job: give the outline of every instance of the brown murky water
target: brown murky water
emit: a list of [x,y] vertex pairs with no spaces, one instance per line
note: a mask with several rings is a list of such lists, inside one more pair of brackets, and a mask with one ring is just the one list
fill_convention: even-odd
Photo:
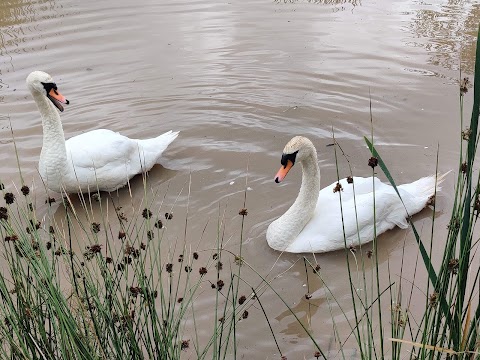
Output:
[[[274,286],[308,326],[332,359],[339,354],[333,343],[332,312],[340,332],[348,333],[348,325],[321,282],[310,276],[308,287],[301,255],[284,254],[277,262],[279,254],[268,247],[264,238],[267,225],[290,205],[297,193],[301,173],[296,169],[281,186],[273,183],[273,176],[278,169],[282,148],[293,135],[306,134],[318,148],[323,185],[332,183],[336,177],[333,147],[325,147],[332,142],[332,128],[348,157],[356,176],[370,176],[369,154],[362,138],[370,133],[369,100],[371,96],[376,144],[397,182],[408,182],[435,171],[437,145],[440,149],[439,166],[441,172],[456,168],[459,142],[458,89],[459,68],[466,74],[472,74],[476,31],[480,16],[480,5],[467,1],[441,1],[437,6],[418,1],[289,1],[249,0],[237,2],[200,1],[52,0],[3,0],[0,5],[0,101],[1,105],[0,136],[1,181],[11,188],[19,179],[12,143],[8,115],[14,132],[26,182],[39,184],[37,166],[42,138],[40,116],[24,82],[31,70],[44,70],[53,75],[63,94],[72,102],[62,115],[66,137],[97,128],[108,128],[139,139],[172,129],[182,132],[165,153],[164,167],[158,166],[149,174],[149,186],[167,194],[163,204],[166,209],[176,202],[175,217],[169,224],[170,245],[183,238],[189,179],[191,173],[187,243],[202,250],[214,247],[218,214],[226,210],[228,249],[238,249],[243,192],[248,168],[248,184],[244,258],[263,275],[285,273],[274,281]],[[274,294],[268,291],[262,296],[282,350],[289,359],[313,358],[313,345],[291,314]],[[239,354],[246,359],[274,359],[280,357],[259,308],[250,308],[251,317],[239,325]],[[380,237],[379,256],[381,271],[386,274],[387,264],[398,281],[402,259],[406,263],[405,278],[412,274],[418,250],[410,231],[394,230]],[[324,279],[352,320],[344,252],[316,255]],[[439,200],[438,242],[447,224],[454,176],[447,180]],[[213,294],[205,296],[198,303],[197,322],[210,325]],[[416,225],[427,234],[432,222],[427,209],[415,217]],[[132,181],[132,204],[143,199],[142,179]],[[128,190],[118,192],[119,202],[131,202]],[[356,358],[353,341],[345,354]],[[259,279],[245,270],[244,277],[256,283]],[[341,176],[347,175],[345,160],[340,161]],[[44,193],[38,189],[41,212]],[[424,298],[419,291],[416,297],[422,307]],[[304,296],[307,291],[314,294],[309,303]],[[467,94],[466,110],[470,108],[471,93]],[[208,222],[206,235],[199,236]],[[185,353],[186,358],[194,358],[193,353]]]

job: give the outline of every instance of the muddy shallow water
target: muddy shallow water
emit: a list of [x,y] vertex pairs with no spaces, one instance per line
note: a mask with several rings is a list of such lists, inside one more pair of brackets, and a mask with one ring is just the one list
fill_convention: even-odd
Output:
[[[23,174],[28,184],[41,182],[36,169],[42,141],[41,119],[24,81],[32,70],[45,70],[53,76],[62,93],[72,102],[61,115],[66,138],[97,128],[108,128],[137,139],[175,129],[181,134],[165,153],[165,160],[149,174],[148,186],[166,195],[161,209],[174,207],[175,218],[170,222],[168,240],[172,244],[183,238],[188,201],[187,245],[200,249],[214,248],[218,216],[225,210],[227,249],[238,249],[240,226],[239,209],[243,207],[244,189],[248,188],[243,258],[264,275],[284,274],[274,281],[274,286],[310,329],[321,346],[331,350],[328,357],[339,355],[333,343],[332,314],[340,331],[349,332],[340,310],[329,302],[326,289],[318,279],[309,278],[308,287],[301,255],[279,254],[268,247],[264,238],[267,225],[290,206],[298,190],[301,173],[296,168],[280,186],[272,182],[285,144],[293,135],[307,135],[317,147],[324,186],[336,180],[335,159],[332,143],[332,128],[357,176],[371,176],[367,161],[370,155],[362,137],[371,132],[369,104],[371,98],[375,143],[398,184],[435,172],[437,148],[441,173],[457,167],[460,131],[458,98],[460,73],[472,76],[475,38],[480,14],[480,6],[466,1],[443,1],[436,6],[419,1],[287,1],[250,0],[238,2],[193,1],[142,1],[4,0],[0,5],[0,137],[1,180],[11,189],[19,180],[10,127],[14,134]],[[284,305],[272,292],[262,295],[283,353],[290,359],[313,358],[313,344]],[[273,339],[258,307],[250,308],[251,317],[239,325],[239,355],[249,359],[279,358]],[[380,236],[378,260],[384,274],[389,261],[392,273],[398,275],[402,260],[406,269],[413,269],[418,251],[410,230],[396,230]],[[316,255],[325,281],[351,319],[344,252]],[[453,188],[453,175],[445,183],[438,200],[437,229],[439,242],[448,222]],[[118,191],[118,201],[139,207],[143,194],[142,180],[137,178],[131,183],[132,201],[128,189]],[[210,325],[212,299],[207,286],[198,306],[198,322]],[[417,227],[427,234],[431,224],[431,212],[427,209],[414,218]],[[43,191],[37,186],[40,210],[46,211]],[[340,176],[348,175],[346,160],[340,159]],[[256,283],[259,279],[246,271],[244,277]],[[353,342],[346,354],[356,358]],[[466,109],[470,109],[471,91],[466,95]],[[415,296],[421,308],[424,298],[420,292]],[[310,302],[304,298],[307,292],[314,294]],[[206,234],[199,236],[208,223]]]

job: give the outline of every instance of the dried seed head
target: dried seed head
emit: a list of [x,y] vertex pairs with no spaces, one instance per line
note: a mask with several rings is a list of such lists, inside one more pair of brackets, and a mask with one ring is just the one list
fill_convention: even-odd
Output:
[[100,230],[100,224],[95,222],[94,221],[91,225],[92,232],[94,233],[98,233]]
[[248,212],[246,208],[242,208],[239,212],[239,215],[244,216],[248,215]]
[[349,248],[350,252],[353,254],[355,254],[357,250],[355,246],[354,245],[350,245]]
[[216,265],[215,265],[218,271],[221,271],[223,268],[223,263],[219,261],[218,261]]
[[367,251],[367,257],[370,259],[373,255],[373,251],[372,250],[368,250],[370,251]]
[[450,259],[448,265],[448,270],[454,274],[457,274],[458,272],[459,264],[459,260],[455,258],[454,259]]
[[178,262],[183,262],[184,255],[182,254],[180,254],[178,260]]
[[39,243],[37,241],[33,241],[32,240],[31,245],[33,249],[34,250],[38,250],[39,248]]
[[472,130],[469,128],[464,129],[466,130],[462,130],[461,135],[462,135],[462,139],[467,141],[469,140],[472,133]]
[[51,204],[56,202],[56,199],[51,197],[49,197],[45,200],[45,204],[46,204],[48,203],[50,206]]
[[338,181],[333,190],[333,193],[340,192],[338,191],[343,191],[343,187],[342,186]]
[[239,299],[238,301],[241,306],[246,300],[246,296],[244,295],[242,295]]
[[135,250],[136,249],[132,246],[131,246],[127,243],[124,250],[124,254],[127,255],[127,256],[132,254]]
[[173,269],[173,264],[171,263],[167,263],[166,266],[166,270],[168,273],[172,273]]
[[305,294],[305,298],[306,300],[310,300],[312,297],[312,295],[310,294]]
[[244,258],[237,255],[235,255],[235,259],[234,257],[235,263],[239,266],[241,266],[242,265],[244,260],[242,259]]
[[113,259],[110,257],[106,257],[105,261],[106,261],[107,264],[113,263]]
[[221,291],[223,289],[224,285],[224,284],[223,280],[218,280],[217,283],[217,287],[218,291]]
[[155,223],[154,225],[156,228],[161,229],[163,228],[163,224],[161,220],[159,218]]
[[94,244],[89,247],[89,251],[93,253],[100,253],[102,248],[102,245],[98,244]]
[[372,169],[376,167],[378,164],[378,159],[375,157],[371,157],[368,161],[368,166],[372,167]]
[[6,194],[5,192],[4,198],[7,204],[13,204],[15,200],[15,197],[13,193],[7,192]]
[[462,79],[460,83],[460,93],[462,97],[466,92],[468,92],[469,79],[466,77]]
[[27,196],[29,194],[30,190],[28,186],[25,185],[21,187],[21,191],[24,196]]
[[190,272],[192,271],[192,267],[190,266],[185,266],[185,272],[189,273]]
[[120,221],[120,222],[127,221],[128,221],[128,219],[122,211],[121,213],[117,213],[119,214],[117,215]]
[[144,244],[143,241],[140,245],[140,249],[143,250],[147,249],[146,248],[145,242]]
[[118,238],[118,239],[122,239],[126,238],[126,235],[124,231],[119,231]]
[[207,271],[206,267],[201,267],[199,270],[199,274],[201,275],[205,275],[207,272]]
[[31,203],[29,203],[28,206],[29,210],[32,211],[34,210],[33,204]]
[[465,174],[467,172],[468,166],[466,162],[466,161],[462,163],[461,166],[461,172]]
[[435,292],[431,294],[429,298],[429,306],[432,307],[436,307],[436,306],[438,302],[438,293]]
[[214,261],[215,260],[218,258],[218,254],[216,253],[214,253],[212,257]]
[[177,303],[179,303],[183,302],[183,297],[180,297],[177,299]]
[[5,241],[7,242],[12,241],[10,242],[14,242],[18,240],[18,236],[14,234],[13,234],[9,236],[7,236],[5,237]]
[[97,254],[101,252],[102,245],[98,244],[93,244],[95,245],[87,246],[86,248],[86,252],[83,254],[86,259],[86,260],[90,260]]
[[199,256],[200,255],[196,252],[194,252],[193,255],[194,260],[198,260]]
[[3,207],[0,207],[0,220],[8,220],[8,212],[7,208]]
[[39,229],[41,224],[40,221],[34,222],[34,220],[30,219],[30,223],[32,228],[34,228],[38,230]]
[[152,240],[154,238],[154,234],[152,230],[148,230],[150,231],[147,231],[147,236],[148,240]]
[[318,273],[319,272],[321,268],[320,265],[317,264],[314,269],[314,273]]
[[55,232],[54,227],[53,226],[49,226],[49,232],[50,234],[54,234]]
[[166,212],[165,215],[165,219],[167,220],[171,220],[173,217],[173,213],[170,213]]
[[322,354],[318,351],[317,350],[314,354],[314,356],[317,360],[321,355]]
[[352,176],[348,176],[346,179],[348,184],[352,184],[354,181]]
[[185,350],[189,348],[189,344],[190,340],[182,340],[181,345],[181,350]]
[[137,295],[141,293],[141,288],[137,286],[136,287],[132,286],[130,288],[130,295],[133,297],[137,297]]
[[246,309],[242,314],[242,319],[247,319],[249,315],[248,311]]
[[150,219],[153,214],[152,213],[148,208],[145,208],[142,213],[142,216],[146,219]]

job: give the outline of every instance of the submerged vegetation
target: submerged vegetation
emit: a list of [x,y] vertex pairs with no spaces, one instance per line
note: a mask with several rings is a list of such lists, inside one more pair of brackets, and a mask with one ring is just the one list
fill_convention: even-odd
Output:
[[[335,336],[334,350],[325,350],[310,329],[283,298],[273,279],[255,270],[243,256],[242,251],[245,218],[248,214],[246,189],[238,213],[242,220],[238,234],[238,248],[234,251],[224,248],[226,223],[222,212],[218,214],[216,245],[213,249],[192,249],[187,245],[188,215],[183,239],[179,238],[174,247],[163,242],[175,205],[154,207],[155,200],[145,188],[142,204],[127,212],[109,194],[103,193],[79,196],[78,204],[69,197],[58,199],[46,197],[46,214],[37,212],[35,195],[25,183],[16,191],[0,186],[5,204],[0,207],[0,223],[2,270],[0,277],[0,359],[228,359],[242,357],[238,345],[238,323],[249,320],[251,307],[255,306],[271,333],[273,351],[279,359],[288,359],[283,353],[284,347],[274,330],[262,297],[267,293],[277,295],[311,340],[310,359],[351,358],[344,350],[348,339],[355,339],[357,359],[480,359],[480,269],[477,255],[478,241],[475,228],[480,210],[480,176],[475,170],[475,158],[479,137],[478,124],[480,105],[480,41],[477,40],[473,109],[468,127],[464,124],[463,101],[469,83],[465,78],[460,84],[460,155],[452,211],[446,239],[436,238],[434,214],[429,238],[421,237],[412,221],[411,227],[419,249],[420,258],[428,278],[420,321],[411,317],[412,291],[406,292],[402,281],[414,284],[416,279],[395,280],[390,268],[387,285],[380,282],[376,238],[369,250],[345,248],[345,258],[350,286],[351,304],[340,306],[322,275],[325,271],[309,256],[304,256],[305,276],[316,276],[323,282],[333,322],[324,329]],[[208,330],[197,325],[197,301],[207,289],[215,294]],[[372,157],[366,160],[374,173],[380,168],[395,189],[394,179],[375,147],[373,136],[366,140]],[[336,302],[349,329],[348,334],[339,330],[332,308]],[[101,219],[94,219],[89,216],[94,202],[99,204]],[[247,268],[257,279],[254,286],[241,275]],[[433,243],[443,247],[441,259],[434,258]],[[50,210],[53,205],[62,207],[61,221]],[[308,291],[304,299],[311,300]],[[273,357],[261,354],[259,358]]]

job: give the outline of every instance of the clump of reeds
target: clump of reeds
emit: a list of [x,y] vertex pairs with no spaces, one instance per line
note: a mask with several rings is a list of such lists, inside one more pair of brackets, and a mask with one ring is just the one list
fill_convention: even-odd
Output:
[[[242,254],[243,228],[248,211],[246,207],[246,195],[238,213],[241,220],[238,249],[234,252],[224,250],[225,215],[218,216],[216,245],[213,249],[193,250],[187,243],[188,221],[185,221],[185,238],[177,241],[173,248],[163,240],[173,216],[174,205],[166,210],[156,204],[145,183],[144,196],[140,204],[133,204],[129,211],[117,205],[115,197],[105,193],[65,196],[61,202],[47,196],[45,202],[48,206],[46,215],[37,212],[35,193],[24,184],[18,194],[2,186],[5,205],[0,207],[0,253],[3,259],[3,271],[0,275],[0,295],[3,303],[0,309],[0,358],[35,359],[179,359],[185,354],[189,357],[223,359],[237,357],[237,327],[240,321],[249,321],[250,309],[254,304],[266,314],[261,303],[261,296],[267,288],[261,275],[257,285],[252,288],[242,279],[241,268],[250,267]],[[195,315],[195,301],[206,288],[215,293],[209,337],[199,337]],[[100,217],[92,215],[94,206],[99,209]],[[273,332],[267,316],[266,320]]]

